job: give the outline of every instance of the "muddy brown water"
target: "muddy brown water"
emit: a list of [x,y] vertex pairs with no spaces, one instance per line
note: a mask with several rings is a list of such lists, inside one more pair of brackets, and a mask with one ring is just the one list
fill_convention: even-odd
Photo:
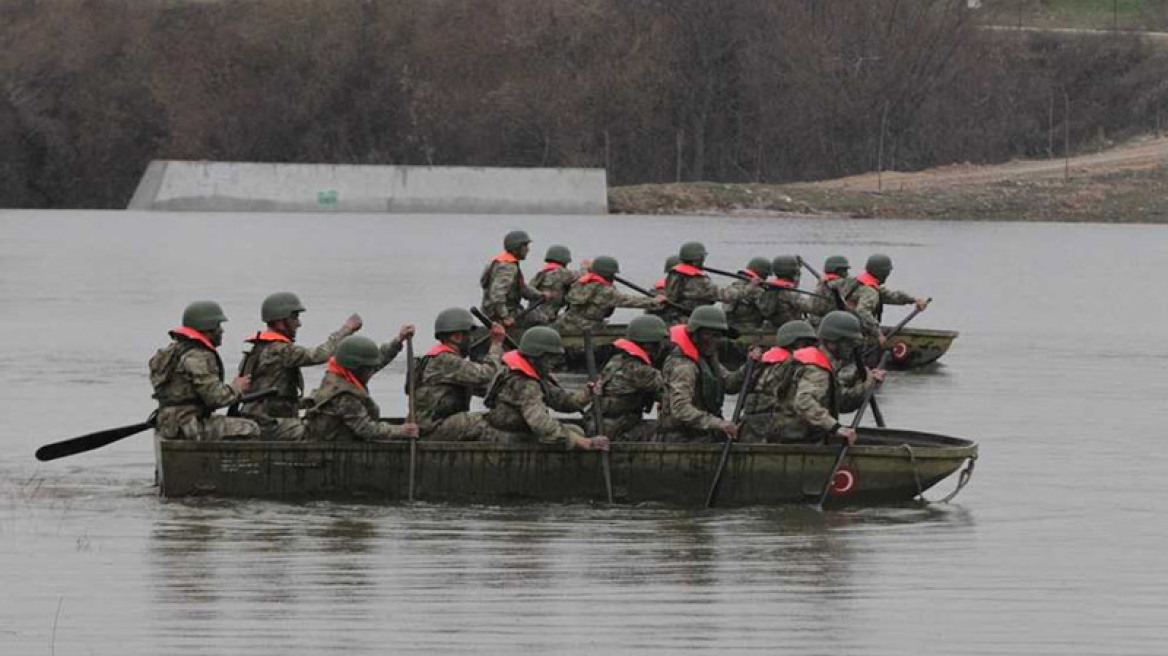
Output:
[[[147,214],[116,212],[7,212],[0,217],[0,654],[571,653],[725,651],[825,654],[1158,654],[1168,636],[1166,545],[1168,348],[1163,338],[1168,311],[1157,293],[1168,254],[1168,227],[755,219],[716,217],[495,217]],[[629,278],[654,281],[664,258],[683,239],[701,238],[713,253],[709,264],[730,268],[757,254],[801,253],[813,262],[841,252],[857,263],[873,251],[888,252],[897,264],[890,284],[937,298],[914,325],[962,331],[939,367],[891,376],[880,397],[890,424],[975,439],[983,449],[972,483],[952,505],[856,509],[820,515],[800,507],[702,511],[653,506],[607,508],[588,504],[503,506],[292,504],[211,500],[160,501],[152,485],[152,449],[146,434],[91,453],[40,465],[31,454],[42,443],[140,420],[151,410],[145,362],[190,299],[218,298],[229,315],[224,359],[234,368],[246,333],[258,327],[258,303],[271,290],[295,289],[309,306],[300,341],[318,341],[356,310],[366,317],[366,334],[386,340],[403,321],[418,322],[427,346],[428,323],[442,307],[476,303],[480,268],[513,226],[531,231],[538,256],[551,242],[566,242],[577,256],[614,254]],[[373,382],[374,396],[389,414],[403,411],[400,360]],[[936,499],[953,486],[950,480],[929,494]]]

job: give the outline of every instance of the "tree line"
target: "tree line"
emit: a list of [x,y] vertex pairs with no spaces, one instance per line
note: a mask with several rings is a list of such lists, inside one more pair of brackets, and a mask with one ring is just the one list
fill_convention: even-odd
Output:
[[611,185],[700,180],[782,182],[831,177],[884,168],[913,169],[954,162],[985,162],[1061,153],[1064,128],[1076,150],[1159,127],[1166,54],[1137,37],[1124,35],[1066,37],[981,30],[965,0],[273,0],[164,2],[160,0],[0,0],[0,205],[10,207],[124,207],[150,159],[446,165],[607,167]]

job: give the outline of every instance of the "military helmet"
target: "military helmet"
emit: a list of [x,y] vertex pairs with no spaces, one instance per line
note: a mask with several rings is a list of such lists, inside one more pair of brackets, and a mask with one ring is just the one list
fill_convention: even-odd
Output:
[[883,281],[893,270],[891,257],[883,254],[873,254],[868,258],[865,269],[874,276]]
[[774,258],[772,262],[773,273],[776,277],[786,279],[793,280],[799,277],[800,271],[800,265],[799,260],[796,256],[786,255],[781,255]]
[[848,312],[836,310],[828,313],[821,321],[818,332],[819,339],[826,341],[838,341],[846,339],[859,340],[863,337],[859,320],[856,316]]
[[840,255],[833,255],[826,258],[824,265],[824,271],[827,273],[834,273],[838,275],[845,275],[850,266],[848,259],[844,256]]
[[564,265],[568,265],[572,259],[571,253],[569,247],[557,244],[549,247],[544,258],[544,262],[555,262]]
[[770,275],[772,270],[771,262],[767,259],[763,257],[754,257],[749,262],[746,268],[764,278]]
[[220,323],[228,320],[219,304],[213,301],[197,301],[188,305],[184,310],[182,317],[182,325],[200,331],[213,330],[218,327]]
[[665,262],[664,272],[667,273],[669,272],[680,263],[680,259],[677,254],[668,256]]
[[521,354],[533,357],[540,357],[548,354],[563,355],[564,351],[561,338],[557,331],[547,326],[536,326],[529,329],[523,333],[519,343],[519,350]]
[[590,267],[591,271],[606,278],[611,278],[620,271],[618,262],[615,258],[608,256],[599,256],[594,258]]
[[365,367],[375,367],[381,364],[381,352],[377,344],[370,338],[358,335],[351,335],[341,340],[336,349],[335,354],[336,361],[342,366],[351,369]]
[[696,308],[692,311],[687,323],[687,331],[692,332],[702,329],[725,331],[729,332],[729,327],[725,313],[722,308],[712,305],[704,305]]
[[640,315],[631,320],[626,331],[626,338],[633,342],[646,343],[651,343],[663,341],[668,337],[668,329],[665,323],[660,317],[653,315]]
[[806,339],[815,340],[819,338],[816,331],[807,321],[801,320],[793,320],[785,323],[777,330],[777,342],[778,346],[786,348],[791,346],[801,339]]
[[278,292],[268,296],[263,302],[261,308],[261,318],[265,323],[290,318],[294,313],[306,311],[298,296],[290,292]]
[[709,254],[702,242],[692,241],[684,243],[680,248],[678,255],[680,261],[687,263],[694,264],[699,262]]
[[523,244],[530,243],[532,240],[526,232],[521,230],[518,230],[507,233],[504,239],[504,249],[511,252],[518,250]]
[[468,310],[458,307],[452,307],[441,311],[437,316],[434,323],[434,334],[436,338],[446,334],[470,331],[475,325],[474,318]]

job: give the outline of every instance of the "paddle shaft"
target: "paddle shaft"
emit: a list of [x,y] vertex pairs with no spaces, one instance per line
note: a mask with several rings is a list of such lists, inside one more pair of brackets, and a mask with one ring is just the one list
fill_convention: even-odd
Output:
[[[864,355],[858,346],[853,352],[854,363],[861,380],[867,380],[869,370],[864,360]],[[871,407],[874,419],[878,427],[882,428],[886,427],[885,420],[875,397],[873,397],[870,402]]]
[[[846,302],[843,298],[839,290],[835,287],[830,285],[826,285],[827,289],[832,293],[832,299],[836,304],[837,310],[847,310]],[[821,274],[801,257],[797,257],[801,266],[809,272],[819,283],[823,284],[824,280]]]
[[[408,410],[406,422],[412,424],[416,423],[416,403],[415,399],[416,381],[415,377],[416,369],[412,335],[406,337]],[[409,468],[408,475],[408,499],[410,503],[414,501],[416,463],[417,459],[417,436],[410,440]]]
[[[819,508],[823,506],[830,491],[835,477],[846,457],[850,445],[845,441],[842,445],[820,495],[818,502]],[[855,413],[851,426],[854,431],[858,428],[867,407],[872,401],[877,390],[881,383],[876,381],[866,392],[861,404]],[[877,368],[886,368],[890,354],[885,352]]]
[[[914,310],[902,320],[888,333],[883,336],[886,342],[897,334],[922,311],[920,308],[914,308]],[[869,348],[865,353],[866,356],[884,347],[877,346]],[[927,299],[926,303],[931,302],[932,298],[931,297]]]
[[[542,305],[546,302],[546,298],[541,298],[532,303],[526,308],[514,317],[515,322],[517,323],[531,312]],[[479,308],[471,306],[470,312],[489,330],[493,323]],[[488,331],[488,334],[481,337],[472,342],[468,347],[468,351],[477,347],[489,339],[490,335]],[[519,349],[517,344],[508,334],[504,339],[506,344],[513,349]]]
[[[586,369],[589,381],[595,384],[599,384],[599,376],[593,346],[591,330],[585,330],[583,335],[585,352]],[[591,408],[594,426],[593,435],[603,435],[603,417],[601,405],[601,395],[598,386],[592,390]],[[613,498],[611,478],[610,455],[609,451],[604,451],[601,455],[602,471],[609,505],[613,503]]]
[[[732,422],[738,425],[745,405],[745,401],[753,386],[755,369],[757,364],[755,360],[748,357],[745,367],[743,385],[737,398],[732,416]],[[722,478],[730,453],[733,440],[727,436],[725,441],[714,477],[707,495],[705,507],[710,508],[716,501]]]
[[[760,284],[771,289],[778,291],[787,291],[810,296],[827,300],[826,297],[816,293],[800,289],[796,287],[786,287],[763,280]],[[706,266],[700,267],[707,272],[748,282],[754,279],[744,274],[713,268]]]
[[[620,283],[641,294],[648,297],[656,297],[660,295],[652,292],[618,275],[613,275],[613,281]],[[690,310],[675,302],[667,300],[665,305],[677,311],[684,312],[687,316],[690,312]]]

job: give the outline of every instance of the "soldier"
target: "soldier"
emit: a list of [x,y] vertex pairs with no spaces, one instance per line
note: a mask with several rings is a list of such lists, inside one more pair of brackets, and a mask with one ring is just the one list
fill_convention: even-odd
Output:
[[480,278],[480,284],[483,290],[481,309],[488,318],[509,328],[515,323],[515,316],[519,311],[521,299],[532,301],[543,298],[543,295],[526,284],[519,263],[527,257],[531,240],[525,231],[512,231],[504,237],[504,251],[495,256],[484,270]]
[[634,318],[629,324],[624,339],[615,340],[612,345],[616,349],[600,374],[601,386],[603,394],[600,398],[604,427],[600,432],[615,441],[651,441],[657,424],[642,417],[662,398],[664,383],[662,375],[656,366],[662,345],[668,336],[668,329],[663,320],[650,314]]
[[739,272],[749,277],[750,281],[736,281],[729,286],[739,295],[738,299],[722,304],[730,323],[741,332],[757,332],[762,330],[765,319],[760,304],[764,296],[764,288],[758,285],[771,274],[772,268],[770,260],[762,257],[755,257],[750,260],[746,268]]
[[[667,275],[672,269],[680,263],[678,255],[674,254],[667,257],[665,263],[663,272]],[[663,276],[654,283],[654,290],[662,294],[664,294],[666,283],[666,277]]]
[[545,258],[545,267],[533,277],[531,286],[546,296],[548,300],[527,315],[525,323],[529,325],[546,325],[554,322],[561,309],[565,306],[564,297],[573,283],[580,277],[580,273],[566,267],[571,263],[571,251],[564,245],[553,245],[548,248]]
[[841,255],[832,255],[825,259],[822,279],[817,285],[814,292],[823,298],[813,299],[813,309],[808,315],[808,319],[816,325],[822,316],[834,310],[847,309],[840,306],[836,298],[842,286],[847,282],[850,265],[848,259]]
[[483,439],[488,432],[484,413],[470,413],[471,398],[476,393],[482,395],[501,367],[505,332],[500,324],[493,324],[490,333],[490,346],[484,362],[473,362],[467,358],[471,330],[475,325],[472,315],[464,308],[448,308],[437,315],[434,325],[434,334],[439,343],[423,356],[415,369],[416,385],[416,411],[421,437],[431,441],[466,441]]
[[815,329],[806,321],[797,320],[784,324],[778,329],[776,346],[763,353],[755,378],[755,382],[746,399],[743,410],[744,414],[741,438],[744,442],[777,442],[789,420],[789,415],[779,412],[781,399],[788,395],[798,365],[792,356],[794,352],[816,344],[818,339]]
[[617,290],[613,285],[613,277],[619,273],[619,263],[615,258],[608,256],[599,256],[593,260],[589,273],[583,276],[573,284],[566,297],[568,309],[556,322],[554,328],[565,333],[581,333],[587,330],[601,330],[616,308],[660,309],[664,304],[664,297],[651,298],[625,294]]
[[[699,306],[712,304],[720,301],[725,303],[738,300],[746,290],[753,286],[757,287],[760,281],[753,281],[745,287],[735,288],[720,288],[713,283],[702,269],[707,253],[703,244],[699,242],[686,242],[679,250],[678,256],[680,263],[671,269],[666,278],[665,295],[670,302],[692,310]],[[685,321],[688,317],[676,309],[668,307],[662,315],[668,323],[677,323]]]
[[608,438],[603,436],[587,438],[578,426],[562,423],[551,416],[549,408],[564,412],[580,412],[591,398],[590,386],[573,395],[560,387],[550,373],[554,360],[565,354],[560,337],[554,329],[540,326],[528,329],[521,337],[518,350],[509,351],[503,355],[504,368],[492,383],[485,400],[488,409],[487,423],[498,432],[491,438],[496,441],[525,442],[537,441],[542,444],[554,445],[563,444],[567,448],[608,450]]
[[326,372],[320,386],[310,397],[311,406],[305,417],[305,439],[312,441],[374,441],[418,437],[418,428],[416,424],[395,425],[380,421],[380,409],[368,393],[367,385],[372,376],[387,365],[401,349],[400,341],[380,346],[365,336],[353,335],[341,340],[333,357],[329,360]]
[[724,435],[732,440],[736,437],[738,427],[721,416],[725,392],[734,393],[742,385],[743,369],[732,373],[726,370],[717,359],[717,345],[730,331],[724,312],[718,306],[709,305],[696,307],[687,323],[674,326],[669,330],[673,349],[666,359],[663,368],[665,389],[658,425],[657,440],[667,442],[709,441]]
[[794,352],[793,356],[799,367],[795,374],[793,392],[781,400],[779,411],[789,416],[780,439],[784,442],[817,443],[834,436],[851,444],[856,440],[856,430],[838,423],[840,412],[850,412],[858,408],[868,388],[883,380],[885,371],[877,369],[870,370],[866,380],[861,382],[858,376],[848,377],[839,373],[844,361],[863,338],[860,322],[854,315],[843,311],[833,311],[824,317],[818,329],[819,346],[809,346]]
[[345,337],[359,330],[362,325],[361,317],[355,313],[323,343],[312,349],[294,344],[301,323],[299,315],[306,310],[299,298],[291,292],[279,292],[266,297],[261,306],[261,318],[266,324],[268,330],[256,332],[246,340],[253,345],[251,350],[245,353],[239,369],[240,375],[250,376],[253,386],[259,389],[276,389],[277,395],[243,405],[240,412],[259,423],[263,431],[263,439],[278,440],[297,440],[303,437],[303,424],[298,417],[304,386],[302,367],[324,364],[332,355],[338,343]]
[[774,326],[781,326],[791,321],[803,320],[807,314],[815,311],[818,305],[815,297],[789,290],[797,289],[801,278],[801,266],[796,256],[777,256],[772,263],[773,277],[770,281],[759,303],[763,316]]
[[880,327],[884,304],[901,305],[914,304],[918,310],[924,311],[929,303],[928,299],[913,296],[907,293],[888,289],[883,286],[892,270],[892,258],[882,254],[875,254],[869,257],[863,273],[841,285],[840,291],[848,306],[859,319],[865,336],[870,340],[874,339],[883,347],[885,339]]
[[242,394],[250,388],[251,380],[246,376],[237,376],[230,385],[224,384],[224,366],[216,348],[222,343],[223,331],[221,323],[228,320],[217,302],[197,301],[184,308],[181,326],[168,332],[174,341],[168,346],[157,351],[149,362],[150,379],[158,405],[155,429],[161,438],[215,441],[230,438],[248,439],[259,437],[260,427],[251,420],[212,414],[214,410],[238,402]]

